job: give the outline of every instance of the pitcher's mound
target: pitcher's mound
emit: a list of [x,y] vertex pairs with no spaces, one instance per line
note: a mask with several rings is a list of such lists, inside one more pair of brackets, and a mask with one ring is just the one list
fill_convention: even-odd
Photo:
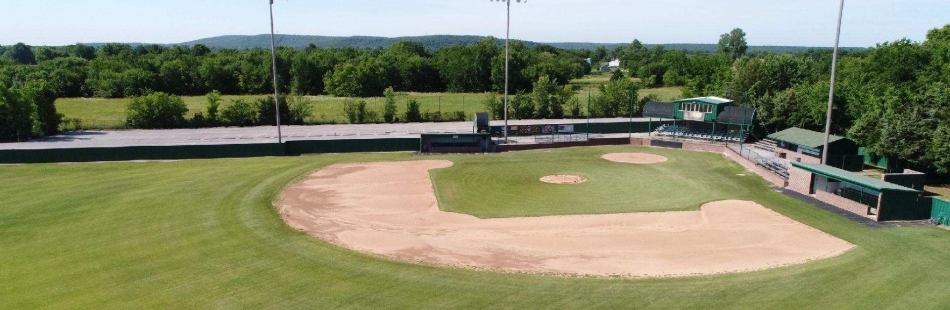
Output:
[[573,175],[552,175],[546,176],[541,178],[540,181],[545,183],[556,184],[578,184],[586,182],[587,178],[579,176]]
[[637,164],[653,164],[660,163],[668,161],[668,158],[663,156],[645,153],[612,153],[610,154],[606,154],[601,157],[604,159],[610,161],[622,163]]

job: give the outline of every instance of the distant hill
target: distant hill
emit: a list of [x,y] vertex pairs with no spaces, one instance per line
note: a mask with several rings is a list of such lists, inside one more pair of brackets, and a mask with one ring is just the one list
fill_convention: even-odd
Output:
[[[402,41],[410,41],[419,43],[429,49],[434,50],[452,46],[472,45],[487,37],[482,36],[440,35],[401,37],[380,37],[362,36],[342,37],[298,35],[277,35],[276,40],[279,46],[301,49],[305,48],[311,44],[321,48],[384,48]],[[207,38],[171,45],[181,45],[192,46],[199,43],[214,49],[242,49],[269,48],[271,44],[270,35],[230,35]],[[566,49],[594,49],[601,46],[611,49],[630,43],[605,43],[571,42],[542,43],[529,41],[523,41],[530,47],[544,44]],[[718,49],[716,44],[643,44],[648,47],[661,45],[668,49],[702,52],[714,52]],[[790,53],[799,52],[813,48],[829,48],[826,47],[779,46],[749,46],[749,52],[763,52]],[[504,44],[503,39],[497,39],[497,44]],[[851,50],[860,50],[865,48],[845,48]],[[101,43],[95,43],[90,45],[101,45]],[[141,43],[136,43],[132,45],[141,45]]]

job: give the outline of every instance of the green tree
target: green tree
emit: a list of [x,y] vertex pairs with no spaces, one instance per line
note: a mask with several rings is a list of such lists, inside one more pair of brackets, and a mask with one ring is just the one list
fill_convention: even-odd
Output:
[[522,92],[518,92],[515,96],[509,97],[509,103],[512,114],[508,116],[513,119],[533,119],[535,115],[535,107],[531,95],[527,93]]
[[33,130],[34,135],[41,136],[53,135],[59,132],[59,127],[63,119],[63,115],[57,112],[55,104],[57,97],[57,92],[45,81],[39,80],[35,80],[27,83],[20,88],[21,98],[24,101],[32,105],[34,129]]
[[17,43],[10,48],[7,52],[8,56],[16,62],[16,63],[29,65],[36,64],[36,57],[30,46],[23,43]]
[[139,97],[133,98],[129,103],[126,110],[128,126],[133,128],[148,129],[160,129],[179,128],[185,124],[185,113],[189,110],[180,97],[161,92],[156,92]]
[[718,45],[719,52],[730,56],[734,59],[737,59],[745,55],[748,49],[748,45],[746,41],[746,33],[740,28],[735,28],[731,32],[721,35]]
[[407,108],[404,116],[407,122],[422,122],[422,114],[420,110],[420,105],[416,99],[410,99],[407,103]]
[[207,105],[206,109],[207,117],[207,122],[212,126],[218,123],[219,119],[219,110],[220,104],[223,100],[220,92],[213,90],[212,92],[208,93],[205,97]]
[[20,94],[16,91],[8,88],[0,81],[0,141],[24,141],[30,137],[33,125],[33,106],[27,101],[22,99]]
[[486,111],[490,114],[493,119],[504,119],[505,108],[503,98],[496,93],[488,93],[483,101],[483,105]]
[[384,108],[383,118],[386,123],[394,123],[396,120],[397,109],[396,102],[396,94],[392,87],[388,87],[384,92],[385,101]]
[[628,79],[621,79],[608,82],[600,87],[602,93],[592,101],[592,111],[601,117],[611,117],[626,116],[632,107],[634,115],[638,115],[641,110],[638,104],[638,89],[637,85]]

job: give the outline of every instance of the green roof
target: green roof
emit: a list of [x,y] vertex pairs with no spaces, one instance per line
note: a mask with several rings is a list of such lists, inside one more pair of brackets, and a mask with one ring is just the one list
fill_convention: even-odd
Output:
[[691,98],[679,100],[674,101],[674,103],[693,102],[699,102],[709,104],[718,105],[732,103],[733,101],[729,99],[717,97],[699,97],[697,98]]
[[887,182],[860,174],[854,173],[830,166],[817,164],[811,164],[799,162],[792,162],[793,166],[813,173],[845,182],[855,184],[870,189],[878,191],[892,191],[919,192],[919,191],[906,187]]
[[[801,146],[817,149],[823,148],[824,144],[824,134],[819,132],[812,131],[800,128],[794,127],[769,135],[768,138],[778,141],[783,141]],[[835,142],[844,139],[843,137],[832,135],[830,137],[829,143]]]

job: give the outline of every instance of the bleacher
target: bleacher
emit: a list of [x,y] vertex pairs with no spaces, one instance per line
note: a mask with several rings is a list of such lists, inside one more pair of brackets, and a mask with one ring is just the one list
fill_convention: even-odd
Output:
[[764,139],[756,142],[753,146],[754,147],[763,150],[771,152],[774,152],[778,144],[774,141],[769,139]]
[[656,134],[662,136],[670,136],[708,140],[736,142],[743,142],[749,137],[748,133],[742,134],[736,131],[720,130],[713,131],[712,129],[706,129],[689,126],[675,125],[662,125],[653,132]]

